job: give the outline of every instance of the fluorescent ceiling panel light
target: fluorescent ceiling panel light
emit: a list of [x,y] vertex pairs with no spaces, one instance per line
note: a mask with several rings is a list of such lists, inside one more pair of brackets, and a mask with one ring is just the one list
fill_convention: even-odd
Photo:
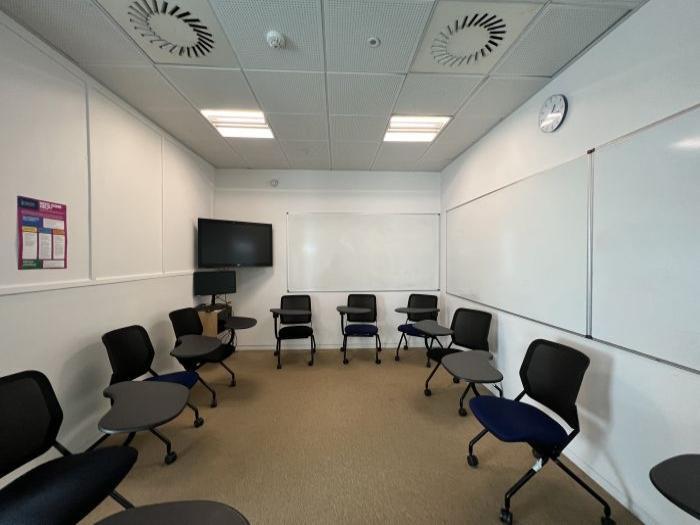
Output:
[[432,142],[452,117],[425,116],[401,116],[395,115],[391,117],[389,127],[384,137],[384,141],[389,142]]
[[274,136],[265,118],[264,112],[256,111],[211,110],[202,110],[201,113],[217,130],[223,137],[232,138],[267,138],[272,139]]

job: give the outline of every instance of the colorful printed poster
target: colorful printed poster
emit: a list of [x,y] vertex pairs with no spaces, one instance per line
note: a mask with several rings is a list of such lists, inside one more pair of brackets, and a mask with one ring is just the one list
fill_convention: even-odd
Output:
[[67,269],[67,209],[65,205],[26,197],[18,196],[17,203],[18,235],[18,269]]

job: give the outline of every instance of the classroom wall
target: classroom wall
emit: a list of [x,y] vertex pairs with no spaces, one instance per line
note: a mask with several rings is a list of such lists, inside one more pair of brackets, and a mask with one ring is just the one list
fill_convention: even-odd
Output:
[[[584,155],[586,151],[700,103],[700,40],[696,31],[700,24],[700,4],[695,0],[652,0],[446,168],[442,175],[442,197],[443,223],[445,210],[528,176]],[[491,309],[445,294],[447,314],[462,306],[486,309],[495,314],[491,333],[499,369],[504,373],[506,394],[513,397],[521,388],[518,371],[527,346],[535,338],[549,338],[583,350],[592,360],[579,398],[582,432],[569,448],[567,456],[647,523],[690,524],[692,519],[661,496],[649,482],[648,471],[654,464],[670,456],[685,452],[697,452],[697,437],[700,433],[697,402],[700,397],[700,375],[512,315]],[[541,134],[537,126],[537,113],[546,97],[557,92],[567,95],[571,108],[563,127],[552,135]]]
[[[111,369],[99,336],[108,330],[130,324],[143,324],[149,332],[158,353],[155,368],[163,371],[177,367],[168,353],[175,340],[166,314],[175,308],[192,304],[192,272],[195,267],[194,245],[196,217],[212,215],[214,169],[82,72],[77,67],[0,13],[0,157],[3,166],[0,181],[0,314],[0,376],[25,369],[39,369],[50,378],[64,410],[64,421],[59,438],[70,448],[80,451],[100,437],[97,422],[110,406],[101,391],[108,385]],[[23,195],[67,204],[68,268],[64,270],[17,271],[16,196]]]
[[[268,308],[279,307],[280,297],[287,293],[286,232],[286,213],[321,212],[438,213],[440,206],[440,176],[435,173],[312,171],[294,170],[219,170],[217,174],[214,211],[216,218],[269,223],[273,223],[273,268],[243,268],[237,270],[237,293],[230,297],[236,314],[258,318],[258,324],[255,328],[238,332],[241,348],[273,348],[275,344],[273,320]],[[319,348],[338,348],[342,342],[337,305],[346,304],[347,293],[319,292],[311,294],[315,336]],[[385,348],[395,348],[398,341],[397,327],[405,318],[394,312],[394,308],[406,305],[410,292],[377,292],[378,320],[382,341]],[[373,339],[355,338],[350,341],[349,346],[373,346]],[[284,348],[308,348],[308,341],[284,342]],[[274,179],[280,183],[273,188],[269,182]]]

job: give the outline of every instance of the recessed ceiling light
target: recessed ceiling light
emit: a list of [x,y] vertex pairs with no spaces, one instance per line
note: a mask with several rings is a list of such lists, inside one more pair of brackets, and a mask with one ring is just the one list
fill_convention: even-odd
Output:
[[430,116],[401,116],[395,115],[391,117],[389,127],[384,137],[384,141],[389,142],[431,142],[449,121],[452,117]]
[[275,138],[266,120],[264,113],[259,111],[212,110],[208,109],[201,111],[202,115],[212,124],[223,137],[232,138]]

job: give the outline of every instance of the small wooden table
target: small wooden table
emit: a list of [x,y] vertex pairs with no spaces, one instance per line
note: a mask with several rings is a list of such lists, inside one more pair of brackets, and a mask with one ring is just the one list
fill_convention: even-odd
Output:
[[[503,379],[502,374],[495,368],[491,364],[492,355],[487,351],[475,350],[469,350],[467,351],[460,351],[443,357],[442,364],[449,373],[460,380],[465,380],[469,383],[460,398],[458,412],[460,416],[466,416],[467,412],[464,406],[464,400],[469,390],[472,390],[476,397],[480,395],[475,386],[477,384],[491,384],[500,383]],[[502,390],[498,385],[494,385],[500,394],[501,398],[503,394]]]

